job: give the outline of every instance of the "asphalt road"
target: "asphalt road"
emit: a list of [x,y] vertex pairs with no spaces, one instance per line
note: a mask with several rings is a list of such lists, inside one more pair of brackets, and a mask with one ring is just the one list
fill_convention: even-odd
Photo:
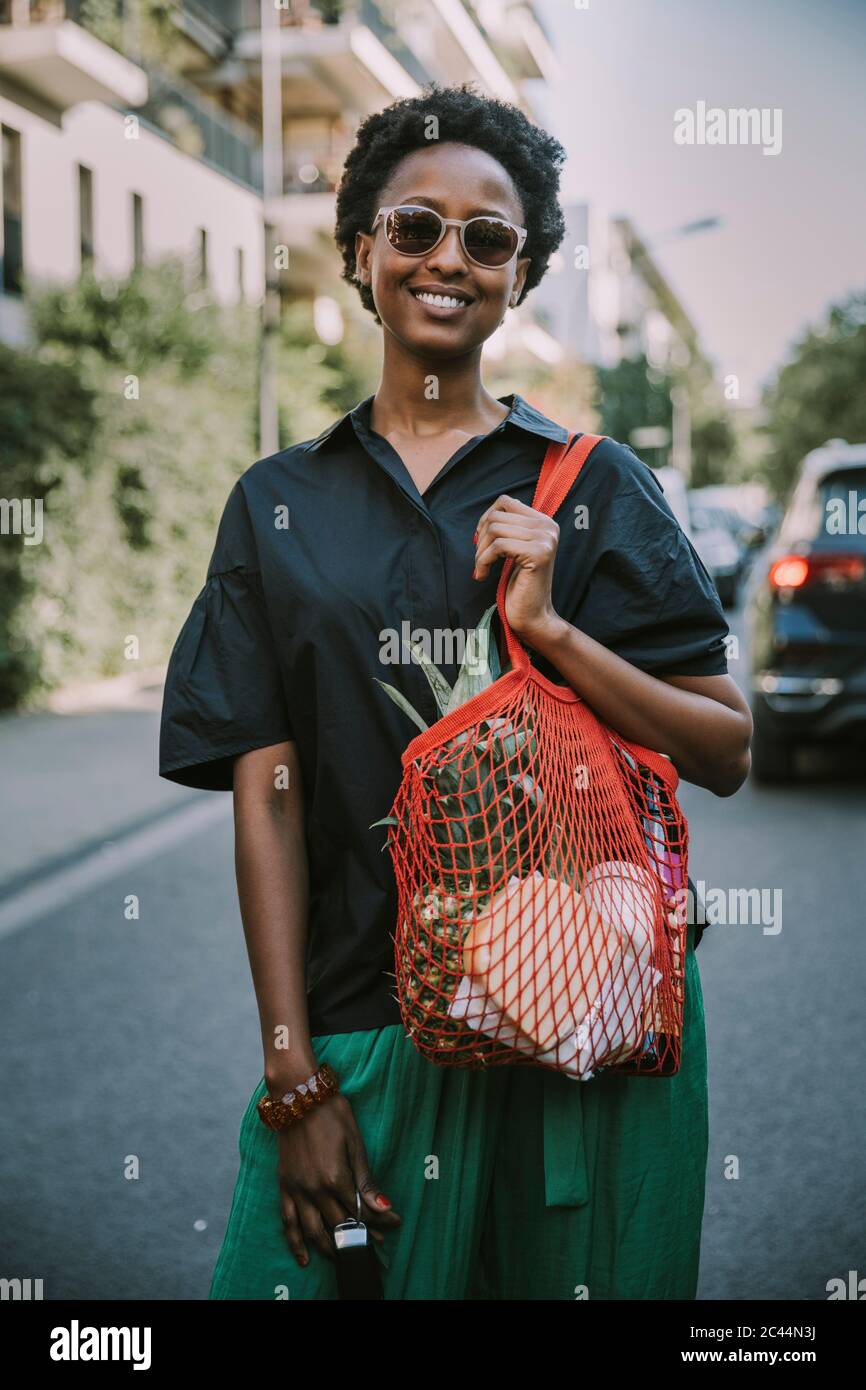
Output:
[[[86,768],[65,775],[56,750],[77,734],[74,717],[48,740],[39,722],[3,734],[31,740],[16,764],[19,778],[41,777],[51,791],[51,816],[12,786],[16,853],[5,874],[17,895],[0,908],[3,1079],[0,1112],[0,1276],[43,1279],[46,1299],[205,1299],[236,1176],[238,1125],[262,1066],[257,1016],[235,896],[229,796],[190,796],[153,780],[156,711],[128,714],[112,749],[114,775],[98,769],[99,805],[95,807]],[[697,953],[707,1017],[710,1064],[711,1130],[700,1298],[824,1300],[828,1279],[866,1271],[863,991],[866,807],[863,779],[839,766],[814,770],[794,789],[764,790],[748,784],[731,800],[683,787],[691,833],[690,874],[708,890],[764,889],[768,912],[734,925],[709,926]],[[92,758],[99,758],[98,722],[106,714],[86,716]],[[52,854],[36,850],[46,818],[52,827]],[[86,854],[95,841],[115,840],[109,856]],[[69,828],[66,854],[57,828],[65,815]],[[128,917],[128,895],[138,897],[139,918]],[[183,808],[173,820],[160,819],[171,806]],[[44,772],[47,746],[54,775]]]

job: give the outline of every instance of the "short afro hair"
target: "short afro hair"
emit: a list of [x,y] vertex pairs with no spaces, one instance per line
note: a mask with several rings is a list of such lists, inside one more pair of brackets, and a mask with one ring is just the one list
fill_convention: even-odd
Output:
[[344,261],[341,277],[357,287],[364,307],[380,322],[370,287],[356,280],[355,233],[369,233],[379,202],[379,195],[400,160],[416,150],[430,148],[428,119],[437,117],[440,141],[475,146],[495,158],[506,169],[522,202],[527,237],[522,254],[532,257],[518,303],[544,278],[550,258],[565,236],[565,221],[558,199],[560,171],[567,154],[558,140],[531,122],[517,106],[477,92],[472,83],[446,87],[431,81],[417,96],[401,99],[367,117],[358,128],[355,144],[347,157],[336,197],[335,240]]

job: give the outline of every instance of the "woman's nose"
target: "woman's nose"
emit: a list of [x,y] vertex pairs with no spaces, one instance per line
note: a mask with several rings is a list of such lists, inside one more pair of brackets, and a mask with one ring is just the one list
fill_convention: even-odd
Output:
[[466,259],[460,238],[460,228],[455,226],[448,226],[442,239],[427,258],[428,263],[436,263],[466,265]]

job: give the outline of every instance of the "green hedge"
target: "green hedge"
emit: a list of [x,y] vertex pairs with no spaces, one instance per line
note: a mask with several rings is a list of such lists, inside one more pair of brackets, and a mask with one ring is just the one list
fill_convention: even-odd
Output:
[[[200,294],[188,294],[181,265],[170,262],[119,284],[87,277],[74,287],[44,290],[31,299],[31,316],[39,343],[31,352],[0,350],[0,427],[5,497],[43,497],[43,543],[26,547],[21,536],[2,536],[3,598],[0,613],[0,709],[21,706],[62,683],[162,665],[204,577],[222,508],[234,480],[257,458],[257,312],[254,308],[218,309]],[[287,312],[280,348],[281,441],[314,436],[366,388],[350,346],[324,348],[314,334],[309,306],[301,304]],[[124,654],[128,637],[138,638],[139,658],[132,664]]]

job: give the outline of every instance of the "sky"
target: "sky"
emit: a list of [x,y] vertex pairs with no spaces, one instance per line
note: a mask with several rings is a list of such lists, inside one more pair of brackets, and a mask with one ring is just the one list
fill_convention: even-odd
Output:
[[[738,376],[742,403],[751,404],[788,355],[797,337],[833,302],[866,285],[866,0],[577,0],[535,0],[553,41],[561,71],[559,79],[540,94],[539,117],[565,146],[569,157],[563,175],[562,200],[588,200],[607,213],[631,217],[699,331],[702,346],[721,374]],[[705,107],[765,109],[781,138],[779,153],[765,155],[760,144],[677,144],[675,111]],[[686,237],[675,234],[683,225],[711,215],[722,219],[719,228]]]

